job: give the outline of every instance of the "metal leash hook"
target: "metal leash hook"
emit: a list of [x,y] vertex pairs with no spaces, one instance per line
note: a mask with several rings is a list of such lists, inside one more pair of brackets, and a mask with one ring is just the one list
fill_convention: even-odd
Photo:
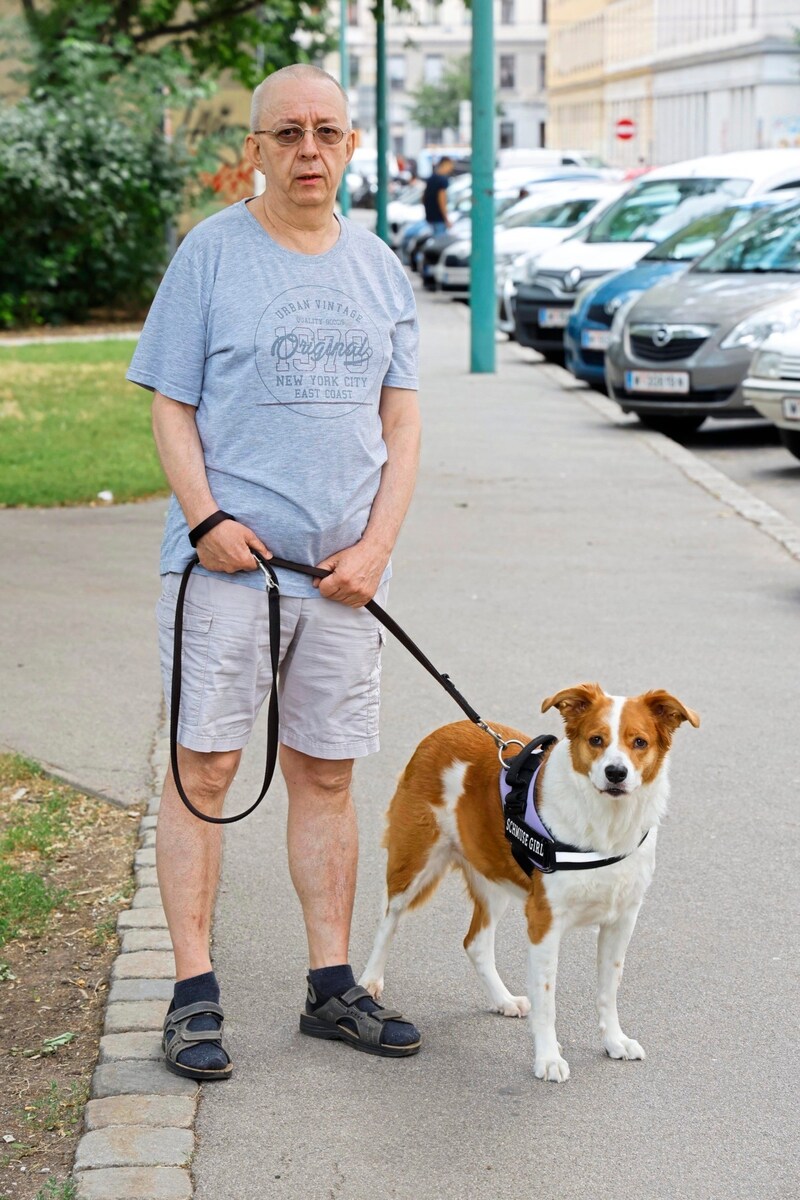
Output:
[[484,721],[481,719],[476,722],[477,726],[489,735],[493,739],[498,750],[498,758],[500,763],[503,768],[507,769],[510,764],[506,763],[503,757],[504,751],[511,745],[515,744],[524,749],[525,743],[515,738],[505,740]]

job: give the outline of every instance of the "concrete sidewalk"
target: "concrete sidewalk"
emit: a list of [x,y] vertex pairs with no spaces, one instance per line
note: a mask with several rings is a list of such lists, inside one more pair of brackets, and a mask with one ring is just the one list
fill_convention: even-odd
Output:
[[[797,997],[792,938],[797,904],[794,731],[800,568],[788,552],[654,451],[652,437],[613,424],[515,346],[501,346],[497,377],[467,375],[467,310],[422,296],[424,451],[418,492],[397,552],[389,609],[485,717],[533,732],[559,731],[558,720],[538,715],[541,698],[570,683],[596,678],[612,692],[667,687],[703,715],[702,729],[680,731],[674,751],[672,816],[659,842],[659,867],[631,946],[621,998],[622,1024],[649,1052],[645,1063],[613,1063],[600,1056],[594,1016],[594,946],[588,931],[567,942],[558,979],[558,1029],[573,1075],[565,1087],[535,1082],[526,1024],[491,1015],[461,947],[470,912],[455,876],[402,927],[387,970],[387,1000],[421,1025],[426,1046],[414,1060],[382,1061],[299,1036],[306,953],[299,907],[289,882],[284,844],[285,794],[277,785],[254,817],[230,830],[216,929],[215,964],[221,979],[236,1067],[233,1080],[203,1092],[193,1168],[197,1200],[462,1199],[545,1193],[563,1200],[610,1199],[782,1200],[792,1194],[796,1041],[787,1025]],[[159,728],[160,696],[152,618],[163,501],[114,509],[0,513],[0,539],[7,568],[0,583],[0,742],[39,757],[65,775],[123,801],[150,796],[150,750]],[[390,643],[384,660],[383,753],[359,765],[356,782],[363,851],[352,943],[356,968],[367,958],[382,902],[384,855],[378,845],[394,780],[422,735],[461,714],[402,648]],[[499,935],[498,966],[513,991],[525,987],[525,934],[521,919],[510,910]],[[261,735],[248,751],[230,806],[253,794],[264,765]]]

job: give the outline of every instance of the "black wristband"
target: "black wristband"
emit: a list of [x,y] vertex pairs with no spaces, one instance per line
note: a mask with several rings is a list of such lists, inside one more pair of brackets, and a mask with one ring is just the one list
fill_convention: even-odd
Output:
[[188,535],[191,545],[196,548],[198,541],[220,523],[227,520],[237,520],[234,516],[221,510],[217,510],[189,531]]

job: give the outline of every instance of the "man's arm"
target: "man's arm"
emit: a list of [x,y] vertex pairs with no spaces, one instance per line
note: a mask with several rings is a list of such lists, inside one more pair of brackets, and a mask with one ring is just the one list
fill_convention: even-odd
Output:
[[439,206],[443,220],[448,227],[450,226],[450,222],[448,214],[447,195],[447,188],[446,186],[439,189],[438,198]]
[[[176,401],[155,391],[152,408],[152,420],[154,437],[163,469],[182,509],[190,530],[218,510],[219,506],[211,493],[206,473],[202,446],[196,425],[196,411],[193,406]],[[230,573],[240,570],[258,569],[249,548],[254,547],[267,557],[271,557],[271,553],[248,527],[234,521],[224,521],[202,537],[197,547],[197,553],[202,565],[209,570]]]
[[354,607],[361,607],[374,597],[398,536],[413,493],[417,473],[420,439],[420,417],[416,391],[384,386],[381,393],[380,412],[388,457],[382,471],[380,485],[372,505],[369,520],[361,540],[354,546],[332,555],[318,565],[333,570],[334,574],[318,583],[322,595]]

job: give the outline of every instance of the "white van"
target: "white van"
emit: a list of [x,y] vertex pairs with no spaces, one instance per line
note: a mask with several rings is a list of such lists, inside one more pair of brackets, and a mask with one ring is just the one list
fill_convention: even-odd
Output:
[[588,167],[596,169],[611,170],[599,156],[588,151],[567,149],[509,147],[498,150],[495,164],[499,168],[523,166],[554,166],[559,165]]
[[652,170],[639,179],[595,220],[565,241],[539,255],[528,270],[527,281],[520,284],[513,303],[519,342],[557,361],[563,350],[563,333],[578,289],[589,280],[630,267],[658,243],[723,198],[739,199],[772,192],[800,188],[800,149],[767,149],[703,157]]

